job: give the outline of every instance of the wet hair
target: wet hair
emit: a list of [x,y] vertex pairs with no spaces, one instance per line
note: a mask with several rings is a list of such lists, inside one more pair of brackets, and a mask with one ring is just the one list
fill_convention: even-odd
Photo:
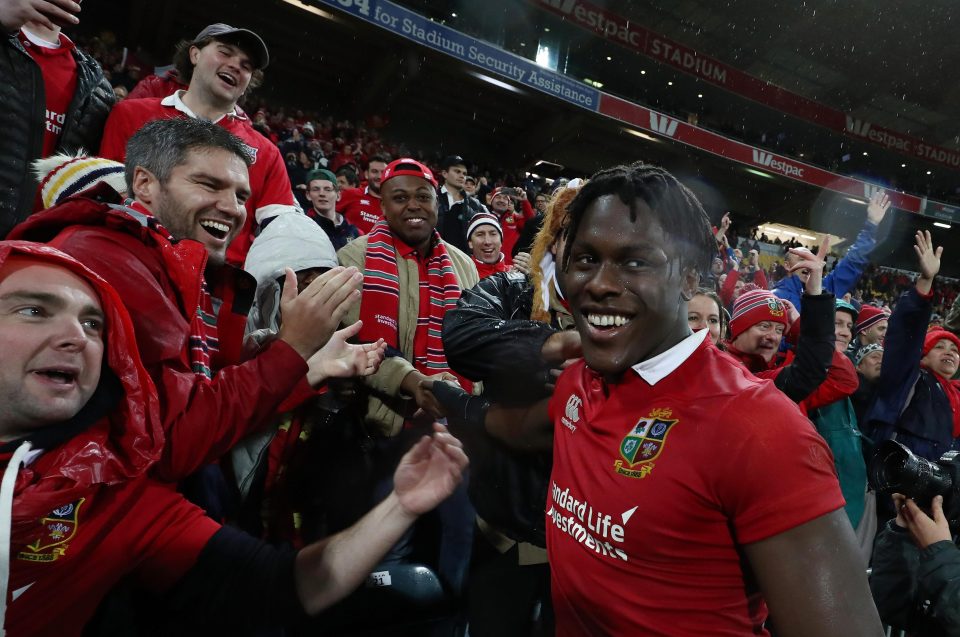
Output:
[[[173,64],[177,71],[179,81],[189,85],[192,79],[194,65],[190,59],[190,48],[195,46],[200,50],[215,41],[233,45],[243,49],[239,42],[214,37],[207,37],[200,40],[193,41],[189,40],[182,40],[176,45],[173,57]],[[264,78],[264,73],[262,69],[254,69],[246,92],[252,91],[262,85]]]
[[218,149],[237,155],[248,168],[252,163],[253,158],[247,145],[224,128],[206,120],[179,117],[150,121],[131,136],[126,145],[125,178],[128,192],[133,193],[133,181],[135,169],[141,167],[149,171],[162,183],[166,183],[173,169],[186,161],[189,152],[193,150]]
[[638,162],[628,166],[622,165],[603,170],[595,174],[567,207],[568,221],[561,269],[566,271],[570,262],[572,245],[586,211],[599,197],[614,194],[628,207],[631,221],[637,221],[637,199],[643,201],[675,245],[682,269],[693,268],[703,278],[709,270],[715,253],[715,243],[705,211],[693,192],[663,168]]
[[723,344],[727,337],[728,326],[730,318],[728,312],[723,305],[718,294],[710,288],[700,287],[695,292],[693,296],[705,296],[713,300],[717,305],[720,323],[720,337],[717,345],[720,349],[724,349]]
[[335,176],[343,176],[351,187],[359,187],[360,181],[356,171],[351,166],[343,166],[335,172]]

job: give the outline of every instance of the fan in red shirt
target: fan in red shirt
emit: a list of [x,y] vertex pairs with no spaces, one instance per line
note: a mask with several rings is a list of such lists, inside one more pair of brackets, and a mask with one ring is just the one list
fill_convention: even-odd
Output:
[[[500,187],[494,193],[490,203],[492,212],[498,217],[503,235],[503,243],[502,250],[505,256],[507,266],[512,263],[512,251],[526,222],[535,216],[536,212],[529,202],[521,189],[505,187]],[[520,213],[516,212],[514,203],[520,201],[522,211]]]
[[275,215],[298,211],[283,159],[277,146],[254,129],[249,118],[237,106],[237,102],[247,89],[262,82],[262,71],[270,61],[266,45],[254,32],[218,23],[205,27],[192,42],[182,42],[175,57],[179,78],[190,84],[185,91],[178,91],[164,98],[125,99],[114,108],[107,122],[100,150],[101,156],[123,162],[127,140],[146,122],[157,119],[176,117],[202,118],[215,122],[237,136],[246,144],[253,161],[249,170],[251,194],[246,204],[248,214],[244,227],[228,247],[227,262],[241,267],[258,226]]
[[157,395],[138,354],[133,326],[116,291],[80,263],[53,248],[26,242],[0,242],[0,348],[5,354],[0,376],[0,465],[4,473],[0,519],[6,538],[0,569],[0,625],[9,637],[79,636],[104,595],[127,574],[159,593],[169,591],[170,608],[181,612],[204,634],[238,634],[254,626],[296,621],[306,614],[315,614],[355,589],[389,548],[419,516],[449,496],[468,462],[459,442],[438,425],[400,461],[389,496],[349,530],[295,552],[275,549],[235,530],[222,527],[149,472],[165,447]]
[[480,278],[485,278],[499,272],[503,272],[508,270],[504,255],[501,249],[502,243],[502,230],[496,216],[489,213],[478,213],[471,218],[466,234],[468,247],[469,247]]
[[558,635],[766,635],[767,606],[779,636],[842,637],[883,634],[849,524],[827,446],[791,401],[715,348],[704,330],[692,334],[687,323],[687,302],[695,294],[701,273],[708,270],[714,247],[706,215],[692,192],[661,168],[638,164],[611,168],[594,175],[568,207],[569,227],[560,256],[560,281],[581,338],[584,360],[566,369],[558,381],[549,409],[555,426],[553,471],[546,506],[547,540]]
[[364,174],[366,185],[359,188],[343,189],[335,210],[344,216],[349,223],[357,227],[362,234],[368,234],[376,223],[383,218],[380,187],[383,173],[388,163],[387,157],[376,155],[369,160],[368,166]]

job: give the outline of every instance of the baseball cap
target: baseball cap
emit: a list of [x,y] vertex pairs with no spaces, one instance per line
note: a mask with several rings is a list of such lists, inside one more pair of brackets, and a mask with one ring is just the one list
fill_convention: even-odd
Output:
[[441,170],[445,170],[451,167],[451,166],[460,165],[466,166],[466,162],[461,156],[457,155],[452,155],[445,157],[441,163]]
[[305,182],[308,186],[313,180],[326,180],[331,182],[336,190],[339,191],[339,187],[336,176],[330,170],[321,168],[309,172],[306,177]]
[[224,23],[214,23],[201,30],[194,40],[195,42],[210,38],[227,42],[235,41],[249,56],[257,69],[265,69],[269,63],[269,52],[263,40],[254,32],[248,29],[234,27]]
[[410,158],[400,158],[389,163],[383,173],[381,180],[381,189],[391,179],[398,176],[414,176],[424,179],[430,183],[434,188],[438,187],[438,182],[429,168],[417,160]]
[[474,177],[469,175],[465,177],[465,182],[470,182],[476,184],[478,180]]

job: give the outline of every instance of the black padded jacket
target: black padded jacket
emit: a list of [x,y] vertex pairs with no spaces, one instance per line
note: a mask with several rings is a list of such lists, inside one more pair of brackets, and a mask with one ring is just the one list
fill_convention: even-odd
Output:
[[[4,238],[13,227],[32,213],[37,184],[30,168],[32,162],[42,156],[46,104],[41,70],[22,46],[16,35],[8,35],[0,53],[0,177],[0,239]],[[77,63],[77,86],[67,113],[57,152],[75,152],[81,148],[94,153],[99,146],[106,120],[115,101],[113,90],[95,59],[76,48],[73,53]]]

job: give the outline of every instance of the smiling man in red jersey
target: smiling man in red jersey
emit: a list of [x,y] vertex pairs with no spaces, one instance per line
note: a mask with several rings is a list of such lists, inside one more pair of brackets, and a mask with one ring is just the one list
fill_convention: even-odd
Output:
[[252,31],[219,23],[206,26],[192,42],[181,43],[174,59],[181,80],[190,83],[186,90],[177,91],[164,98],[127,99],[118,104],[111,113],[106,125],[100,149],[100,156],[125,162],[125,146],[129,138],[146,122],[160,118],[187,117],[209,120],[225,128],[243,141],[250,157],[249,171],[250,195],[245,204],[247,212],[245,223],[229,246],[227,259],[232,265],[242,266],[258,226],[278,214],[298,211],[283,159],[276,145],[255,130],[250,120],[236,104],[246,91],[260,83],[269,60],[268,50],[262,39]]
[[181,479],[205,463],[217,459],[249,431],[268,423],[285,400],[310,396],[307,380],[318,381],[323,358],[314,356],[334,332],[349,304],[359,299],[360,273],[336,267],[318,278],[300,295],[283,303],[284,326],[277,339],[250,359],[243,356],[243,336],[256,285],[251,275],[224,262],[229,243],[244,226],[246,211],[243,205],[250,192],[247,170],[248,156],[241,141],[221,127],[200,119],[176,118],[151,121],[132,137],[127,148],[126,183],[131,198],[122,205],[104,203],[105,189],[75,197],[31,217],[10,234],[14,238],[47,242],[81,261],[117,288],[133,318],[139,350],[162,398],[162,416],[168,443],[162,468],[169,479]]
[[581,338],[584,360],[567,368],[558,380],[549,409],[555,424],[553,471],[546,504],[547,540],[558,635],[766,635],[767,613],[778,635],[840,637],[883,634],[843,504],[828,448],[791,401],[714,347],[705,329],[692,334],[687,324],[687,304],[709,266],[714,247],[707,218],[694,194],[661,168],[638,164],[607,169],[593,176],[567,208],[570,220],[559,276]]

